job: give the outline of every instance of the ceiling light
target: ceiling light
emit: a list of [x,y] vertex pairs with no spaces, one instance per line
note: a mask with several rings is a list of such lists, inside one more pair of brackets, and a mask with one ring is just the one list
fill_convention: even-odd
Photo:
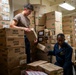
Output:
[[75,8],[75,7],[67,3],[61,3],[63,4],[59,4],[59,6],[65,9],[70,10],[74,10]]

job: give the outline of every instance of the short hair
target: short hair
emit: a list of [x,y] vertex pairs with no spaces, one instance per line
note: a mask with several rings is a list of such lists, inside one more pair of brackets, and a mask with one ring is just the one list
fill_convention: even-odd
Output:
[[57,39],[60,35],[60,37],[65,39],[65,35],[63,33],[59,33],[57,36]]
[[33,11],[34,9],[33,5],[29,3],[28,3],[24,5],[24,10],[26,8]]

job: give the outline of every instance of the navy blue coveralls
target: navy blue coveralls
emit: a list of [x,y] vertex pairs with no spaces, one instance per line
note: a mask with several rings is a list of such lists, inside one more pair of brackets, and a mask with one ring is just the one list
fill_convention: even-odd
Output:
[[72,56],[72,51],[73,51],[71,47],[72,46],[70,46],[66,43],[64,42],[61,48],[59,50],[59,47],[58,43],[55,44],[54,49],[53,51],[49,51],[48,54],[48,55],[52,55],[56,56],[56,61],[58,61],[54,64],[61,67],[62,67],[64,72],[62,73],[65,75],[73,75],[72,70],[72,60],[71,62]]

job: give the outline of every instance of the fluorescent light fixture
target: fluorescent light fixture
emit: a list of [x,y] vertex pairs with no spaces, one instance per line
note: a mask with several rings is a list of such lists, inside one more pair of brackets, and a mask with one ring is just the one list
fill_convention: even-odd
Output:
[[65,9],[70,10],[74,10],[76,8],[71,5],[67,3],[61,3],[63,4],[59,4],[59,6]]

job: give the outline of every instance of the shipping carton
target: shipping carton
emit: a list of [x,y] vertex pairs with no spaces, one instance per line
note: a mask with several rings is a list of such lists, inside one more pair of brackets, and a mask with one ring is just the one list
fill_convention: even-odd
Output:
[[26,64],[26,59],[27,55],[25,54],[21,55],[19,55],[15,57],[9,56],[11,57],[5,57],[3,54],[3,57],[1,59],[2,62],[0,66],[10,69],[15,68],[13,67],[19,66],[25,64]]
[[71,47],[73,48],[72,58],[72,62],[76,65],[76,48],[75,47]]
[[25,48],[26,47],[14,47],[6,48],[2,47],[4,48],[0,48],[0,54],[2,54],[2,57],[8,57],[6,58],[10,57],[14,57],[25,54],[26,53]]
[[24,30],[13,28],[2,28],[4,29],[0,29],[0,38],[7,37],[22,37],[23,39],[24,35]]
[[42,69],[40,70],[48,74],[49,75],[63,75],[63,69],[62,68],[50,63],[45,63],[38,66],[40,67],[38,68]]
[[24,38],[14,37],[16,38],[12,37],[9,37],[11,38],[7,37],[8,38],[3,37],[4,38],[0,38],[0,47],[3,47],[1,48],[6,47],[14,47],[21,46],[25,46],[25,43]]
[[30,42],[35,42],[33,41],[37,39],[37,35],[34,29],[32,28],[31,27],[31,32],[27,33],[26,31],[25,33]]
[[36,58],[39,60],[43,60],[46,61],[51,62],[51,56],[48,56],[48,51],[45,52],[41,50],[37,49],[36,57],[37,56]]
[[46,19],[46,15],[44,14],[43,16],[42,14],[40,18],[39,16],[35,17],[36,26],[37,25],[45,25]]
[[39,60],[40,61],[36,61],[31,63],[27,65],[27,69],[33,70],[37,71],[35,70],[39,70],[37,69],[38,65],[48,62],[47,61]]
[[53,11],[53,12],[46,13],[46,28],[52,29],[56,30],[55,31],[56,36],[58,33],[62,33],[62,13],[57,11]]

